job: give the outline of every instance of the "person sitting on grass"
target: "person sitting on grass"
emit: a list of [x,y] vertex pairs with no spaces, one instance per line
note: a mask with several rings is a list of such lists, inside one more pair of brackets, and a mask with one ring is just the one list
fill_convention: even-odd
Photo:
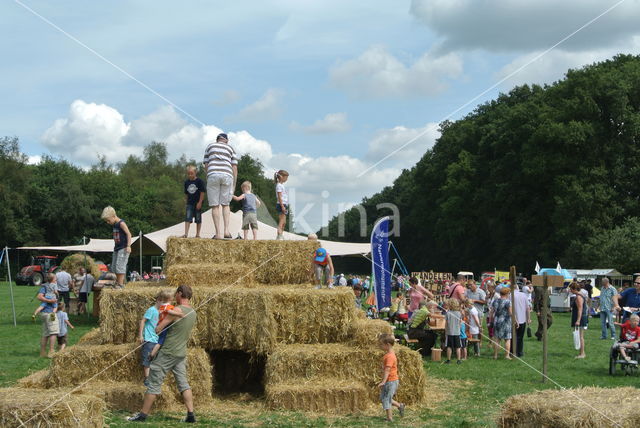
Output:
[[260,207],[261,203],[257,196],[251,192],[252,188],[252,184],[250,181],[246,181],[241,184],[241,189],[243,193],[241,196],[232,196],[232,200],[240,202],[243,214],[242,228],[245,240],[247,240],[249,231],[251,229],[254,241],[258,239],[258,226],[257,209]]
[[67,334],[68,330],[67,327],[74,329],[75,327],[71,324],[69,320],[68,315],[65,311],[65,303],[60,301],[59,308],[57,315],[59,326],[59,331],[57,336],[58,352],[62,351],[66,348],[67,342]]
[[614,325],[621,327],[621,342],[616,342],[613,346],[614,350],[617,348],[623,358],[628,362],[632,362],[637,364],[637,361],[632,361],[630,356],[626,355],[626,350],[638,350],[640,346],[640,327],[638,326],[640,318],[637,314],[633,314],[625,323],[614,323]]
[[[175,306],[171,304],[172,298],[172,293],[169,291],[163,291],[158,296],[159,301],[158,310],[159,314],[158,323],[161,323],[169,314],[175,318],[181,318],[185,315],[181,312],[175,310]],[[151,352],[150,358],[154,359],[164,342],[171,324],[169,326],[165,327],[162,331],[158,333],[158,340]]]
[[55,319],[55,314],[58,310],[58,299],[57,282],[57,278],[55,274],[47,274],[47,282],[42,285],[45,290],[44,297],[48,300],[42,302],[36,309],[32,316],[32,320],[36,321],[35,320],[39,313],[43,311],[46,307],[52,310],[50,311],[46,311],[51,313],[51,320]]
[[445,328],[447,352],[447,359],[444,364],[449,364],[453,349],[456,352],[457,364],[461,364],[461,334],[462,314],[460,311],[460,304],[458,300],[454,298],[449,298],[446,305],[447,311],[445,317]]
[[393,421],[393,407],[398,408],[400,416],[404,416],[405,405],[396,401],[393,399],[397,391],[399,384],[399,380],[397,368],[397,358],[393,348],[395,341],[395,337],[390,334],[382,334],[379,338],[379,346],[385,353],[382,359],[383,377],[378,386],[381,390],[380,397],[383,409],[386,413],[386,417],[387,421]]

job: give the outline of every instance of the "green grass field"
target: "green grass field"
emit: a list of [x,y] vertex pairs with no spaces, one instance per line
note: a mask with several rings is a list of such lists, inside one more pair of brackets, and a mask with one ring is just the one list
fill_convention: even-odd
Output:
[[[545,388],[559,388],[553,383],[542,384],[540,374],[535,371],[541,367],[541,343],[534,338],[526,339],[524,361],[493,360],[485,348],[481,358],[472,357],[461,365],[445,365],[425,360],[425,370],[437,396],[446,393],[445,399],[436,404],[417,409],[408,409],[405,420],[396,419],[397,426],[426,426],[469,427],[494,426],[501,405],[509,396]],[[591,319],[591,328],[586,332],[587,360],[575,360],[568,314],[555,314],[554,325],[550,330],[549,361],[549,377],[563,387],[594,386],[640,386],[640,377],[609,376],[607,371],[610,340],[600,340],[599,319]],[[46,367],[50,361],[39,357],[40,324],[31,322],[31,315],[37,304],[33,298],[37,290],[33,287],[14,287],[18,327],[13,327],[9,290],[6,283],[1,283],[0,291],[0,385],[8,386],[29,373]],[[215,416],[203,415],[200,420],[210,426],[304,426],[311,427],[346,426],[387,426],[376,413],[360,416],[335,417],[306,415],[298,412],[277,412],[261,410],[259,400],[240,405],[231,406],[229,411],[217,412]],[[76,329],[69,332],[70,345],[74,343],[91,328],[97,325],[97,319],[82,317],[70,317]],[[154,415],[146,426],[181,426],[179,419],[182,414]],[[107,422],[114,427],[134,425],[124,421],[125,413],[117,412],[107,416]],[[401,388],[410,388],[410,385],[402,384]]]

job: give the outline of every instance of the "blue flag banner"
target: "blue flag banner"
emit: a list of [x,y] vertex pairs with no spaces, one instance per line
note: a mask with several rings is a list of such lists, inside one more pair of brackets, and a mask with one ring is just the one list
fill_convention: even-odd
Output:
[[390,217],[384,217],[376,222],[371,235],[371,243],[372,265],[375,295],[378,311],[391,306],[391,275],[389,261],[389,253],[388,234]]

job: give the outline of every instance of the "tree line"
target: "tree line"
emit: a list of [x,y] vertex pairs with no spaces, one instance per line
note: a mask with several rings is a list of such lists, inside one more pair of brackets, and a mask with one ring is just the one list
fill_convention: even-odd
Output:
[[[87,170],[74,165],[67,160],[44,156],[38,165],[28,164],[28,158],[20,149],[19,139],[15,137],[1,137],[0,145],[0,244],[10,246],[63,245],[76,245],[82,243],[82,236],[97,238],[111,238],[111,230],[99,219],[104,206],[111,205],[126,222],[133,234],[150,232],[184,221],[184,191],[185,169],[188,164],[199,166],[198,176],[206,181],[206,176],[201,161],[190,160],[183,156],[175,161],[169,161],[166,145],[160,142],[152,142],[146,146],[142,157],[130,156],[124,163],[110,164],[103,158],[96,159],[96,163]],[[245,154],[239,160],[236,194],[240,194],[240,184],[246,180],[252,181],[254,192],[264,200],[266,211],[261,211],[261,222],[276,218],[275,208],[276,200],[273,180],[265,177],[262,163]],[[232,210],[239,209],[237,203],[233,202]]]
[[[640,73],[640,56],[619,55],[609,60],[567,72],[563,79],[549,85],[523,85],[480,105],[471,113],[458,121],[446,121],[440,124],[441,135],[434,146],[410,169],[404,170],[394,183],[361,202],[369,219],[380,215],[375,205],[386,202],[396,204],[401,211],[400,236],[391,238],[408,264],[416,269],[451,271],[464,268],[478,272],[515,265],[523,272],[531,272],[537,260],[544,266],[555,267],[557,260],[565,267],[613,267],[627,274],[640,271]],[[329,222],[330,238],[350,241],[360,240],[360,213],[354,208]],[[340,221],[344,221],[346,235],[340,239],[337,232]]]

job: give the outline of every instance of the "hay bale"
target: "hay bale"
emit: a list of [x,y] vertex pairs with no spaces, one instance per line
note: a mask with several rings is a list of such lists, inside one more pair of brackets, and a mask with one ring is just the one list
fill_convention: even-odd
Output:
[[[238,350],[263,354],[269,353],[277,343],[327,343],[348,340],[350,326],[356,315],[356,311],[353,305],[353,294],[351,290],[343,287],[332,290],[316,290],[310,285],[296,285],[253,288],[233,287],[225,290],[197,287],[193,287],[194,295],[191,303],[197,313],[197,322],[192,334],[191,343],[205,349],[228,350]],[[112,343],[125,343],[136,341],[139,322],[146,309],[153,304],[159,288],[134,286],[123,290],[104,290],[101,302],[101,331],[105,341]]]
[[104,343],[104,339],[102,336],[99,328],[93,328],[79,339],[77,345],[99,345]]
[[640,390],[632,387],[610,388],[587,387],[575,389],[538,391],[534,393],[512,396],[503,404],[501,414],[497,422],[500,427],[514,427],[595,428],[615,426],[623,428],[628,428],[640,426],[640,410],[632,397],[637,397]]
[[167,268],[167,283],[173,286],[185,284],[196,286],[219,287],[226,287],[236,285],[241,285],[244,287],[255,284],[256,282],[253,270],[250,266],[242,263],[235,264],[202,263],[198,264],[193,263],[189,264],[172,265]]
[[31,373],[27,376],[22,378],[17,381],[18,386],[22,388],[32,389],[33,388],[38,389],[42,389],[47,388],[49,376],[49,369],[43,369]]
[[328,378],[314,381],[287,383],[281,383],[267,386],[265,392],[266,408],[273,409],[297,410],[338,414],[349,414],[358,413],[368,408],[367,390],[361,382],[350,382],[339,379]]
[[[90,382],[84,386],[78,391],[96,396],[102,399],[106,404],[107,409],[112,410],[125,410],[131,412],[136,412],[141,409],[146,388],[145,386],[139,383],[127,382],[115,382]],[[182,406],[182,402],[178,402],[175,395],[170,390],[168,384],[162,385],[162,392],[153,403],[153,412],[178,410]]]
[[68,255],[63,261],[60,266],[66,271],[72,275],[76,274],[80,267],[84,267],[96,280],[99,278],[102,273],[98,265],[93,258],[87,255],[79,253]]
[[62,400],[57,401],[63,395],[63,391],[14,388],[2,388],[0,392],[0,427],[14,427],[21,426],[42,428],[43,427],[54,427],[58,428],[73,427],[102,428],[104,424],[103,415],[106,403],[100,398],[82,394],[71,394]]
[[[318,246],[319,242],[306,240],[296,241],[266,241],[240,240],[224,241],[205,239],[198,239],[168,238],[167,243],[167,250],[166,265],[168,270],[171,266],[197,263],[210,262],[233,265],[242,264],[249,266],[249,270],[259,268],[253,273],[257,282],[265,284],[296,284],[309,282],[310,278],[308,269],[311,255]],[[239,272],[237,276],[242,276],[243,272]]]
[[[140,350],[137,344],[113,345],[88,345],[71,347],[55,355],[51,364],[48,385],[52,387],[75,386],[82,385],[88,381],[99,381],[108,382],[114,380],[143,384],[143,372],[140,363]],[[202,349],[189,347],[187,359],[188,378],[196,401],[210,399],[213,390],[211,368],[208,354]],[[174,394],[178,394],[173,376],[167,376],[167,383]]]
[[393,334],[393,330],[388,322],[381,320],[373,320],[364,318],[366,319],[358,319],[351,324],[349,334],[349,342],[356,346],[360,346],[369,347],[377,344],[379,336],[382,334]]
[[[346,379],[362,383],[366,387],[369,400],[375,403],[379,398],[379,389],[377,385],[381,379],[380,369],[383,352],[375,347],[366,348],[340,344],[306,345],[293,344],[295,345],[279,345],[269,357],[265,369],[265,386],[283,383],[313,381],[328,377]],[[398,400],[410,404],[417,404],[422,403],[425,397],[426,379],[420,354],[402,346],[396,346],[395,351],[398,358],[398,370],[401,386],[398,391]]]

